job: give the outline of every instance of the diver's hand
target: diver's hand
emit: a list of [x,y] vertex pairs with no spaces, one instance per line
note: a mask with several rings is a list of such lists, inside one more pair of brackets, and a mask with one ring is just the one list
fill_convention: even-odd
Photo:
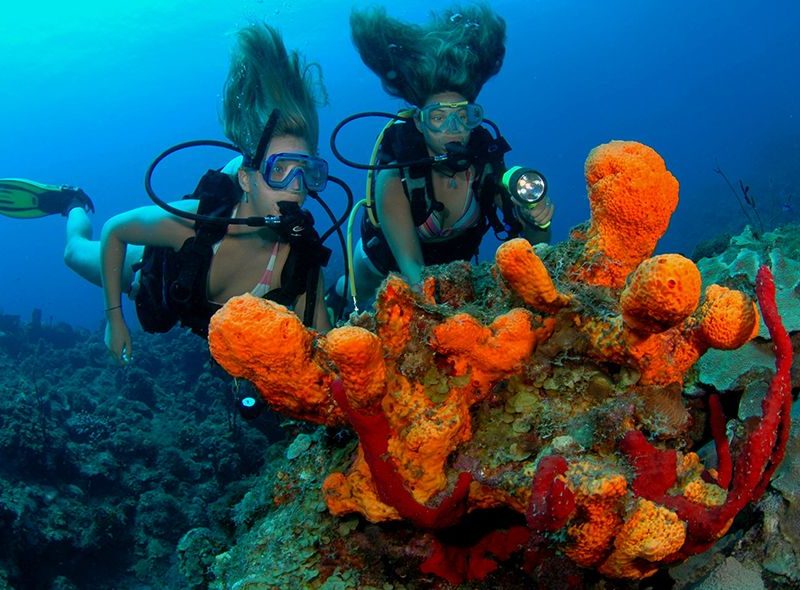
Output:
[[119,309],[109,316],[106,326],[104,340],[106,346],[119,364],[123,366],[128,364],[132,358],[132,345],[130,332]]
[[534,225],[540,229],[545,229],[550,225],[554,212],[554,205],[547,195],[543,199],[530,208],[524,207],[517,207],[517,213],[521,221],[529,226]]

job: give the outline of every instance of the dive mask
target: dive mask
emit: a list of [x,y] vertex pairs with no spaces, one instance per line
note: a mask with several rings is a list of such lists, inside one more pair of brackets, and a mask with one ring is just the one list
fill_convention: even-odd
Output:
[[442,132],[459,133],[476,128],[482,123],[484,112],[480,105],[466,101],[447,103],[432,103],[418,110],[421,122],[432,132]]
[[282,153],[273,154],[266,158],[260,170],[268,186],[277,190],[285,190],[295,179],[299,176],[301,191],[304,186],[307,191],[320,192],[325,189],[328,179],[328,164],[324,159],[299,153]]

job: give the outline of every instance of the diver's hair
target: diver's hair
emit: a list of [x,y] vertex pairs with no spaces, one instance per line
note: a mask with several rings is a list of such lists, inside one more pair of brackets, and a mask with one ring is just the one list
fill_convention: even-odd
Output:
[[505,54],[505,21],[486,4],[480,3],[466,7],[453,7],[441,13],[433,13],[428,24],[423,26],[402,22],[387,15],[385,8],[377,7],[352,11],[350,19],[352,38],[363,62],[378,75],[386,92],[419,107],[433,94],[449,91],[457,92],[470,101],[475,100],[486,81],[500,70]]
[[265,23],[244,27],[237,32],[237,44],[233,50],[230,65],[223,92],[223,104],[222,121],[225,135],[247,156],[253,156],[256,150],[265,125],[273,109],[278,108],[281,114],[272,136],[292,135],[305,139],[312,153],[316,153],[319,137],[319,124],[317,106],[326,103],[327,97],[322,81],[321,70],[316,63],[307,63],[298,51],[288,52],[278,31]]

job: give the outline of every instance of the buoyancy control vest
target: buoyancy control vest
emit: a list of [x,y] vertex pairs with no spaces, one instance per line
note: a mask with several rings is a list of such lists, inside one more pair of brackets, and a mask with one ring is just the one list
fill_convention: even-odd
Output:
[[[523,228],[513,212],[513,205],[507,191],[502,187],[501,179],[505,169],[504,154],[511,149],[503,137],[493,138],[487,129],[479,126],[472,131],[467,147],[475,172],[472,189],[477,197],[482,218],[475,226],[466,229],[450,239],[438,242],[420,242],[425,265],[442,264],[456,260],[468,260],[476,256],[484,234],[491,228],[500,241],[519,236]],[[403,119],[386,127],[381,138],[375,156],[375,163],[379,165],[397,162],[415,162],[426,158],[428,154],[424,138],[411,119]],[[401,168],[400,177],[405,195],[409,201],[414,225],[421,226],[434,211],[440,207],[433,190],[431,164],[425,163]],[[375,174],[368,178],[366,213],[363,217],[361,226],[363,247],[371,261],[382,273],[399,270],[381,229],[374,204]],[[498,217],[496,200],[500,196],[503,221]]]
[[[195,236],[188,238],[177,252],[169,247],[146,247],[141,262],[134,268],[141,271],[135,301],[137,316],[144,330],[148,332],[167,332],[178,322],[200,336],[207,337],[210,318],[222,306],[208,300],[207,291],[208,274],[214,253],[212,247],[226,235],[228,228],[226,224],[195,221]],[[316,296],[316,282],[321,266],[326,265],[331,252],[315,239],[305,239],[303,244],[292,244],[281,275],[281,287],[268,292],[264,297],[290,307],[299,296],[308,291],[306,308],[312,307],[303,319],[307,326],[313,324],[313,309]],[[230,217],[241,196],[241,188],[226,174],[210,169],[202,178],[193,193],[183,198],[199,199],[197,213],[222,218]]]

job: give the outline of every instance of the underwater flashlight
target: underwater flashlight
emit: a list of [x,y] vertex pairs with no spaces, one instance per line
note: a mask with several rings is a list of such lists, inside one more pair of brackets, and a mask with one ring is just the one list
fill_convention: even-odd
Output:
[[[537,206],[539,202],[543,200],[546,195],[547,189],[547,182],[543,175],[534,169],[518,166],[514,166],[506,171],[502,178],[502,184],[509,193],[513,201],[519,206],[524,208],[531,209]],[[549,222],[540,228],[545,230],[550,224]]]
[[523,207],[532,208],[537,204],[545,197],[547,190],[547,184],[543,175],[535,170],[518,166],[514,166],[506,171],[502,178],[502,184],[510,194],[515,203]]

